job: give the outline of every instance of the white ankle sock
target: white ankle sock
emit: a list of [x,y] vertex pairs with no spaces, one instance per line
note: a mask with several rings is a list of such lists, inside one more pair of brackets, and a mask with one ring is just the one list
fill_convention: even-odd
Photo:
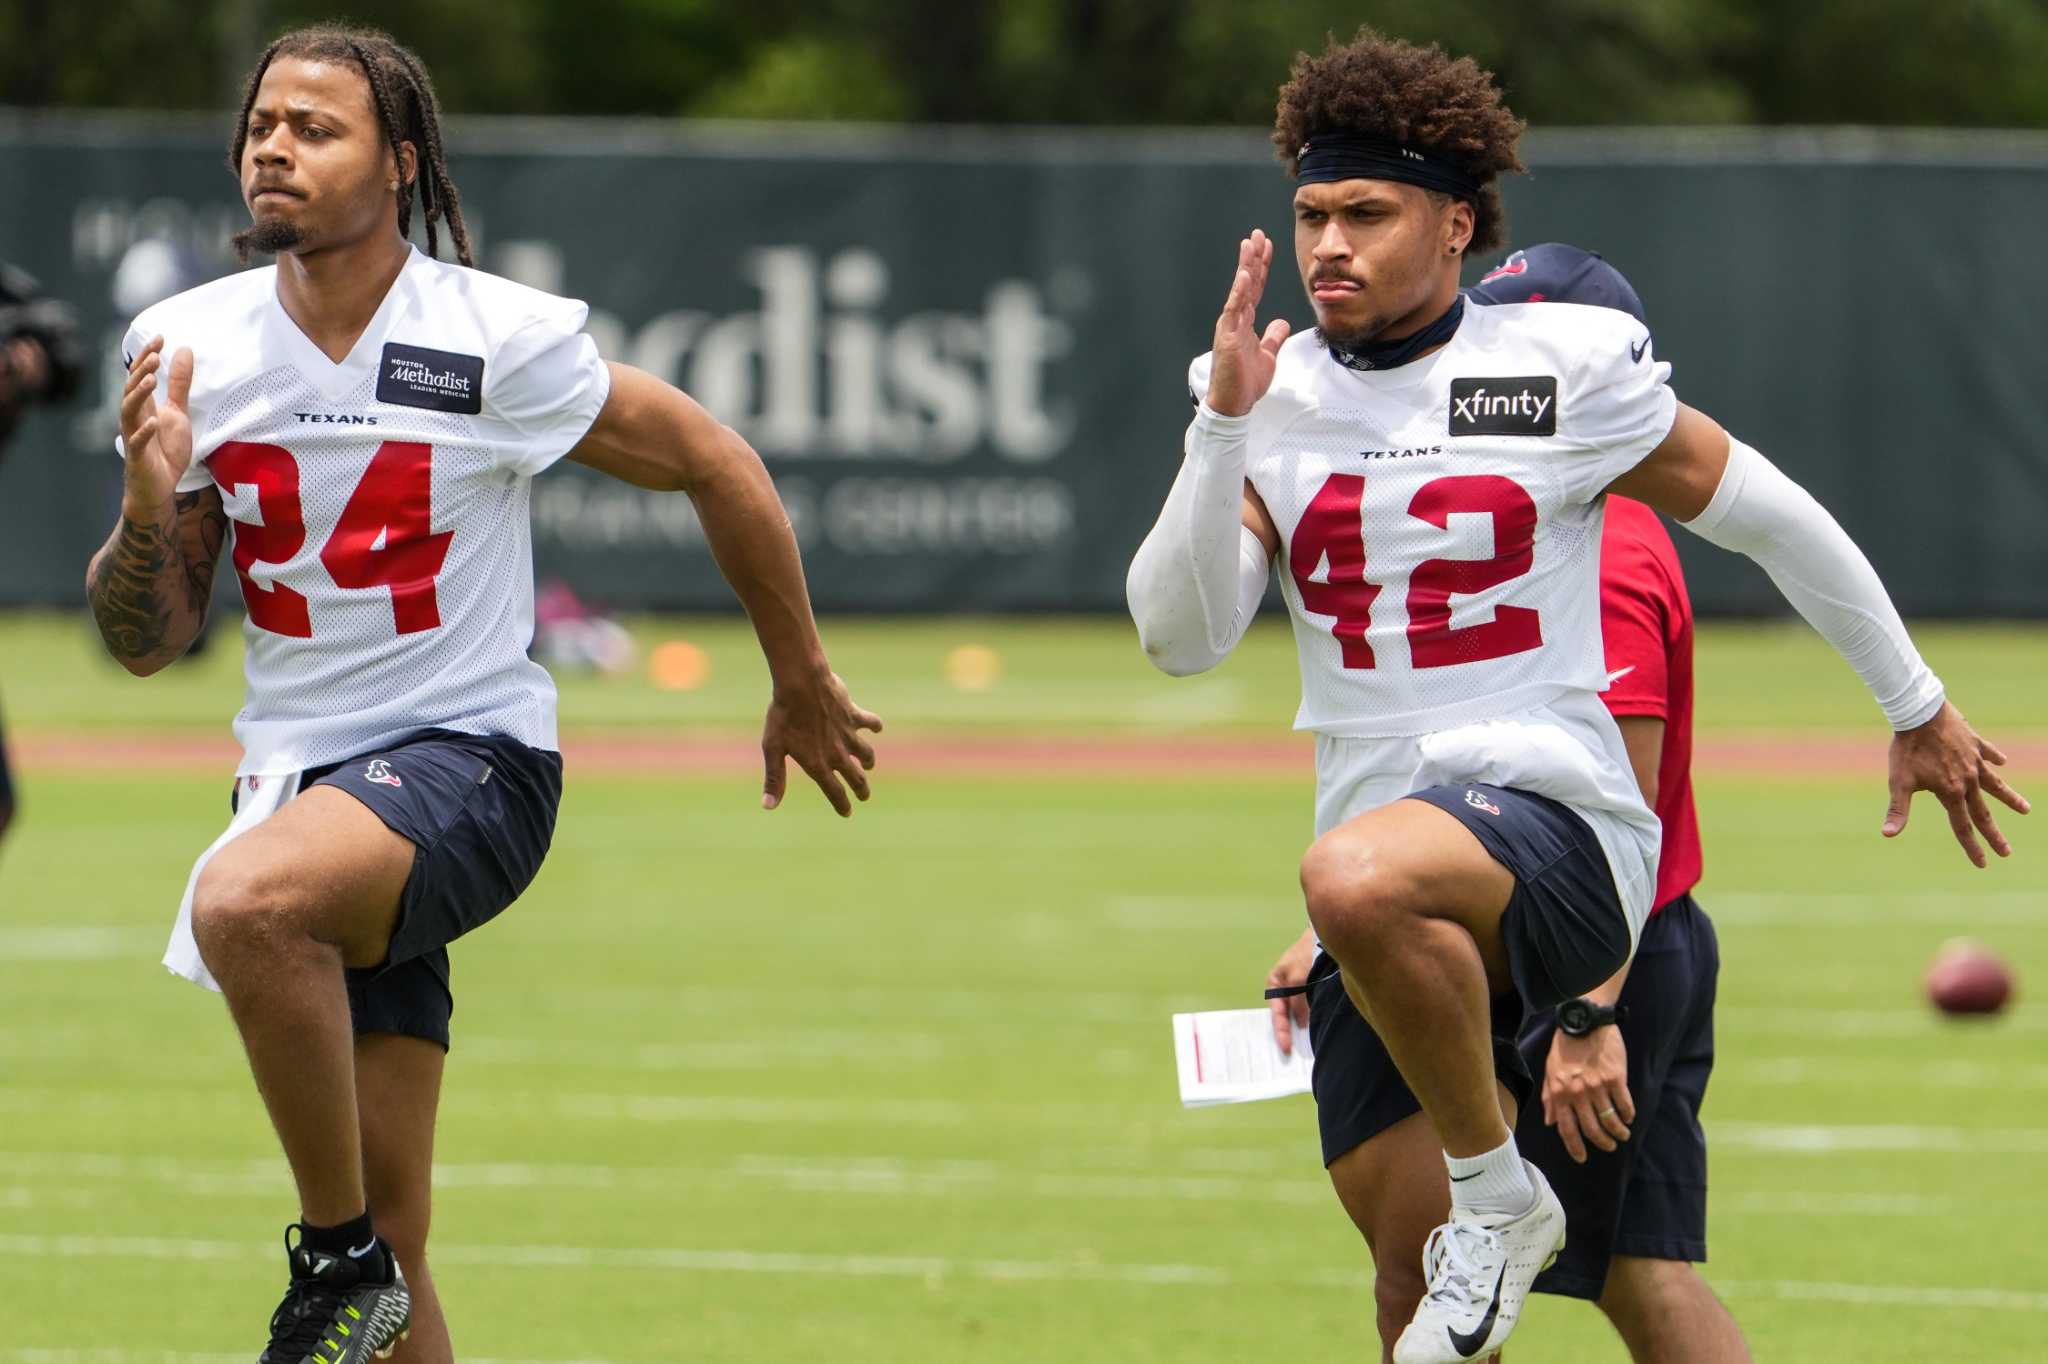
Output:
[[1475,1157],[1461,1158],[1446,1154],[1454,1212],[1516,1216],[1528,1210],[1536,1202],[1536,1193],[1511,1135],[1501,1146]]

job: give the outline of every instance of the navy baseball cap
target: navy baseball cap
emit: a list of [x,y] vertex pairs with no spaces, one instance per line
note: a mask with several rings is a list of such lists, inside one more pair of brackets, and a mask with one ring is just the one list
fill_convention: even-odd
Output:
[[1624,311],[1648,326],[1641,300],[1626,278],[1596,253],[1563,243],[1546,243],[1513,252],[1504,263],[1485,275],[1477,285],[1466,291],[1474,303],[1483,305],[1548,301],[1607,307]]

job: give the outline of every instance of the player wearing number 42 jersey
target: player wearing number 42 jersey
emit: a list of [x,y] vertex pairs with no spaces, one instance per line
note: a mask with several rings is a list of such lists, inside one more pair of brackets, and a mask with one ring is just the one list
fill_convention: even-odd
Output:
[[1501,244],[1499,175],[1518,169],[1519,123],[1476,64],[1365,33],[1298,63],[1280,96],[1274,143],[1294,176],[1294,253],[1319,325],[1291,339],[1286,321],[1254,328],[1273,250],[1262,232],[1244,239],[1211,351],[1189,370],[1196,410],[1179,474],[1129,573],[1128,599],[1148,656],[1172,674],[1211,668],[1240,640],[1277,559],[1299,649],[1302,726],[1317,733],[1316,840],[1300,867],[1309,918],[1324,952],[1311,981],[1348,1005],[1361,1023],[1337,1076],[1319,1047],[1316,1086],[1325,1157],[1336,1192],[1373,1251],[1381,1345],[1396,1364],[1442,1364],[1485,1357],[1512,1332],[1531,1282],[1565,1243],[1565,1210],[1511,1137],[1527,1080],[1513,1041],[1525,1010],[1547,1010],[1608,980],[1631,955],[1654,896],[1659,835],[1607,708],[1598,582],[1604,494],[1622,491],[1756,561],[1869,685],[1895,730],[1887,835],[1903,828],[1912,791],[1935,790],[1973,862],[1984,860],[1977,834],[2007,853],[1982,793],[2026,808],[1915,651],[1875,574],[1831,517],[1769,461],[1675,398],[1644,328],[1622,312],[1561,302],[1466,307],[1457,290],[1464,255]]
[[[141,676],[179,657],[201,625],[226,527],[247,608],[247,698],[234,726],[243,746],[232,823],[192,870],[165,964],[224,993],[298,1188],[301,1218],[287,1233],[290,1284],[271,1322],[264,1364],[357,1364],[373,1355],[432,1362],[454,1357],[425,1256],[435,1115],[452,1010],[447,944],[505,909],[531,882],[551,841],[562,783],[552,682],[524,653],[534,630],[528,510],[531,480],[564,457],[641,486],[690,494],[718,562],[752,617],[774,681],[764,732],[765,806],[777,806],[793,758],[844,815],[867,793],[877,718],[854,705],[824,658],[789,523],[756,454],[680,392],[628,367],[604,363],[582,329],[586,308],[473,270],[428,74],[415,55],[379,32],[320,27],[273,42],[252,76],[230,154],[253,220],[237,245],[277,254],[277,266],[236,275],[153,306],[128,331],[120,448],[127,472],[121,521],[89,569],[88,595],[110,652]],[[415,193],[424,209],[427,253],[408,242]],[[438,224],[451,235],[461,265],[438,261]]]

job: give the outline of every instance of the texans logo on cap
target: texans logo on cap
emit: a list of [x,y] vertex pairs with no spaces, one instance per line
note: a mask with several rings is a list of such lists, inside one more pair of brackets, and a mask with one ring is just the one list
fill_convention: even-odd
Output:
[[1502,264],[1482,277],[1482,284],[1502,277],[1522,274],[1528,269],[1526,252],[1516,251]]
[[1466,293],[1471,302],[1483,305],[1552,301],[1605,307],[1622,311],[1647,324],[1644,309],[1636,291],[1623,275],[1596,253],[1562,243],[1543,243],[1516,252]]

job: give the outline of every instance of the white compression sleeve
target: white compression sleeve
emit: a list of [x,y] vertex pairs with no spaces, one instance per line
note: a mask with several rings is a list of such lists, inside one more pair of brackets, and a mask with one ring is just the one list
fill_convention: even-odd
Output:
[[1138,550],[1127,577],[1127,601],[1147,655],[1163,672],[1186,676],[1215,666],[1240,641],[1264,594],[1268,576],[1267,556],[1256,534],[1242,523],[1249,416],[1225,417],[1202,404],[1187,431],[1184,460],[1158,520]]
[[1920,657],[1885,589],[1867,559],[1824,507],[1756,450],[1731,437],[1729,462],[1713,498],[1698,518],[1681,524],[1711,543],[1744,554],[1764,569],[1789,602],[1848,662],[1871,691],[1895,730],[1913,729],[1933,718],[1944,701],[1943,685]]

